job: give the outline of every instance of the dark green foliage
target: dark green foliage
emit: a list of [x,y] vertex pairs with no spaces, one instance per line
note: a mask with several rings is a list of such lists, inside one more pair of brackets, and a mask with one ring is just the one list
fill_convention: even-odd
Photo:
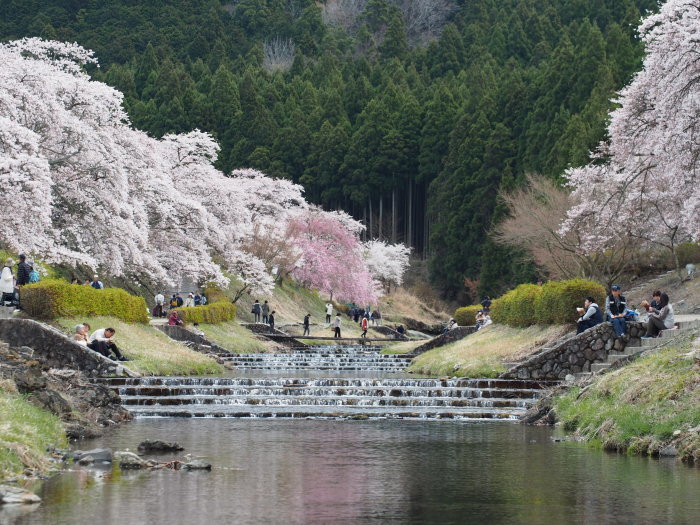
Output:
[[[583,164],[602,137],[611,99],[641,65],[642,47],[634,31],[642,13],[658,8],[655,0],[464,0],[435,40],[415,33],[394,1],[372,0],[348,30],[323,24],[321,4],[310,0],[176,0],[79,2],[62,0],[0,1],[0,40],[37,36],[73,41],[94,50],[102,67],[90,73],[125,93],[125,107],[134,125],[156,136],[198,128],[212,133],[222,147],[217,166],[225,171],[248,166],[304,184],[310,199],[329,208],[343,208],[368,225],[368,236],[404,242],[429,259],[432,279],[450,296],[464,296],[463,280],[480,281],[480,293],[495,295],[533,278],[536,270],[516,253],[488,241],[490,229],[504,216],[497,204],[498,191],[516,186],[530,170],[558,179],[568,166]],[[264,69],[264,43],[276,37],[293,40],[295,46],[288,70],[269,73]]]

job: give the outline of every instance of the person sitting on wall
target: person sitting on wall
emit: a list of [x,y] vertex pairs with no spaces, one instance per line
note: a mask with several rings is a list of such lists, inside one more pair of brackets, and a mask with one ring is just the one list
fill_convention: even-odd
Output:
[[674,314],[673,308],[669,301],[669,296],[665,293],[660,294],[660,309],[651,309],[647,323],[647,332],[644,338],[657,337],[660,331],[667,329],[673,329],[675,325]]
[[662,308],[660,304],[661,300],[661,291],[659,290],[655,290],[652,294],[652,300],[650,304],[651,309],[654,310],[658,311]]
[[618,284],[611,287],[611,293],[606,299],[605,305],[606,319],[611,322],[614,331],[617,338],[620,338],[624,336],[626,331],[626,324],[627,302],[625,297],[621,295],[621,288]]
[[114,353],[116,360],[122,361],[126,361],[129,359],[122,355],[113,339],[116,331],[114,328],[97,329],[90,337],[91,342],[97,344],[97,351],[106,357],[110,358],[110,353]]
[[75,326],[75,330],[73,335],[73,339],[80,345],[85,347],[89,347],[90,342],[87,335],[88,330],[84,324],[79,324]]
[[603,316],[599,306],[595,303],[595,299],[591,296],[586,298],[584,304],[584,308],[577,308],[577,310],[581,315],[577,322],[577,334],[578,334],[603,322]]

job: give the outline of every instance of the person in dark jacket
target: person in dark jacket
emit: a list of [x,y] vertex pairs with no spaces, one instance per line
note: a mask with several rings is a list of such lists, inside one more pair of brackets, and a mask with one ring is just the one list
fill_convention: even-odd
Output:
[[310,335],[310,318],[311,314],[307,313],[303,320],[303,325],[304,329],[303,336]]
[[269,329],[270,333],[274,333],[275,329],[275,319],[274,314],[277,312],[273,311],[269,314],[268,319]]
[[27,263],[25,254],[20,254],[19,257],[20,262],[19,262],[18,266],[16,284],[17,286],[21,286],[25,285],[29,283],[31,270],[29,265]]
[[261,306],[258,300],[256,299],[252,307],[251,312],[254,316],[254,320],[255,324],[260,323],[261,317]]
[[603,315],[599,307],[595,302],[594,297],[588,296],[584,303],[584,308],[579,308],[578,310],[581,315],[577,323],[577,334],[578,334],[603,322]]
[[606,299],[605,307],[606,319],[611,322],[617,338],[625,336],[626,326],[626,321],[625,317],[627,308],[626,298],[621,295],[621,288],[618,284],[611,287],[611,293]]
[[482,307],[484,312],[489,312],[492,302],[489,296],[486,296],[480,303]]

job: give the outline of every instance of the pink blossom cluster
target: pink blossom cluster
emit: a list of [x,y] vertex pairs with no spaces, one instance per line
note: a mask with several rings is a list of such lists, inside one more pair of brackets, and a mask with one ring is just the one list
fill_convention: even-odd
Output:
[[639,29],[647,51],[643,68],[619,94],[618,107],[611,113],[608,131],[609,141],[599,147],[591,164],[567,171],[568,182],[573,189],[574,204],[562,228],[563,232],[575,230],[582,236],[582,249],[589,253],[613,248],[617,237],[629,235],[644,241],[671,248],[682,242],[700,239],[700,181],[698,174],[700,153],[700,0],[669,0],[658,13],[645,19]]

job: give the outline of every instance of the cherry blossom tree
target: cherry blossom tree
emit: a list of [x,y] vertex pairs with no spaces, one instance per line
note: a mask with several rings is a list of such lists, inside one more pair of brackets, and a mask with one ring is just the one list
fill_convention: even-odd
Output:
[[346,213],[336,211],[330,212],[315,208],[310,208],[290,219],[287,228],[287,237],[298,250],[301,255],[291,273],[294,278],[305,286],[316,289],[338,299],[362,304],[375,302],[380,294],[380,285],[371,275],[363,259],[363,248],[358,235],[365,228]]
[[676,256],[675,248],[679,243],[700,238],[700,182],[698,175],[700,152],[700,63],[698,59],[700,36],[700,2],[696,0],[669,0],[658,13],[645,19],[639,29],[647,51],[643,69],[619,95],[619,107],[611,113],[608,131],[609,141],[599,147],[590,165],[569,170],[567,176],[577,204],[570,209],[561,229],[563,233],[574,230],[581,234],[583,251],[594,252],[615,247],[617,238],[631,236],[649,245],[654,244],[667,248]]
[[389,289],[392,284],[398,286],[402,284],[404,274],[409,266],[409,258],[411,249],[402,244],[389,244],[380,240],[372,240],[364,243],[364,252],[363,256],[369,271],[373,278],[381,282]]

